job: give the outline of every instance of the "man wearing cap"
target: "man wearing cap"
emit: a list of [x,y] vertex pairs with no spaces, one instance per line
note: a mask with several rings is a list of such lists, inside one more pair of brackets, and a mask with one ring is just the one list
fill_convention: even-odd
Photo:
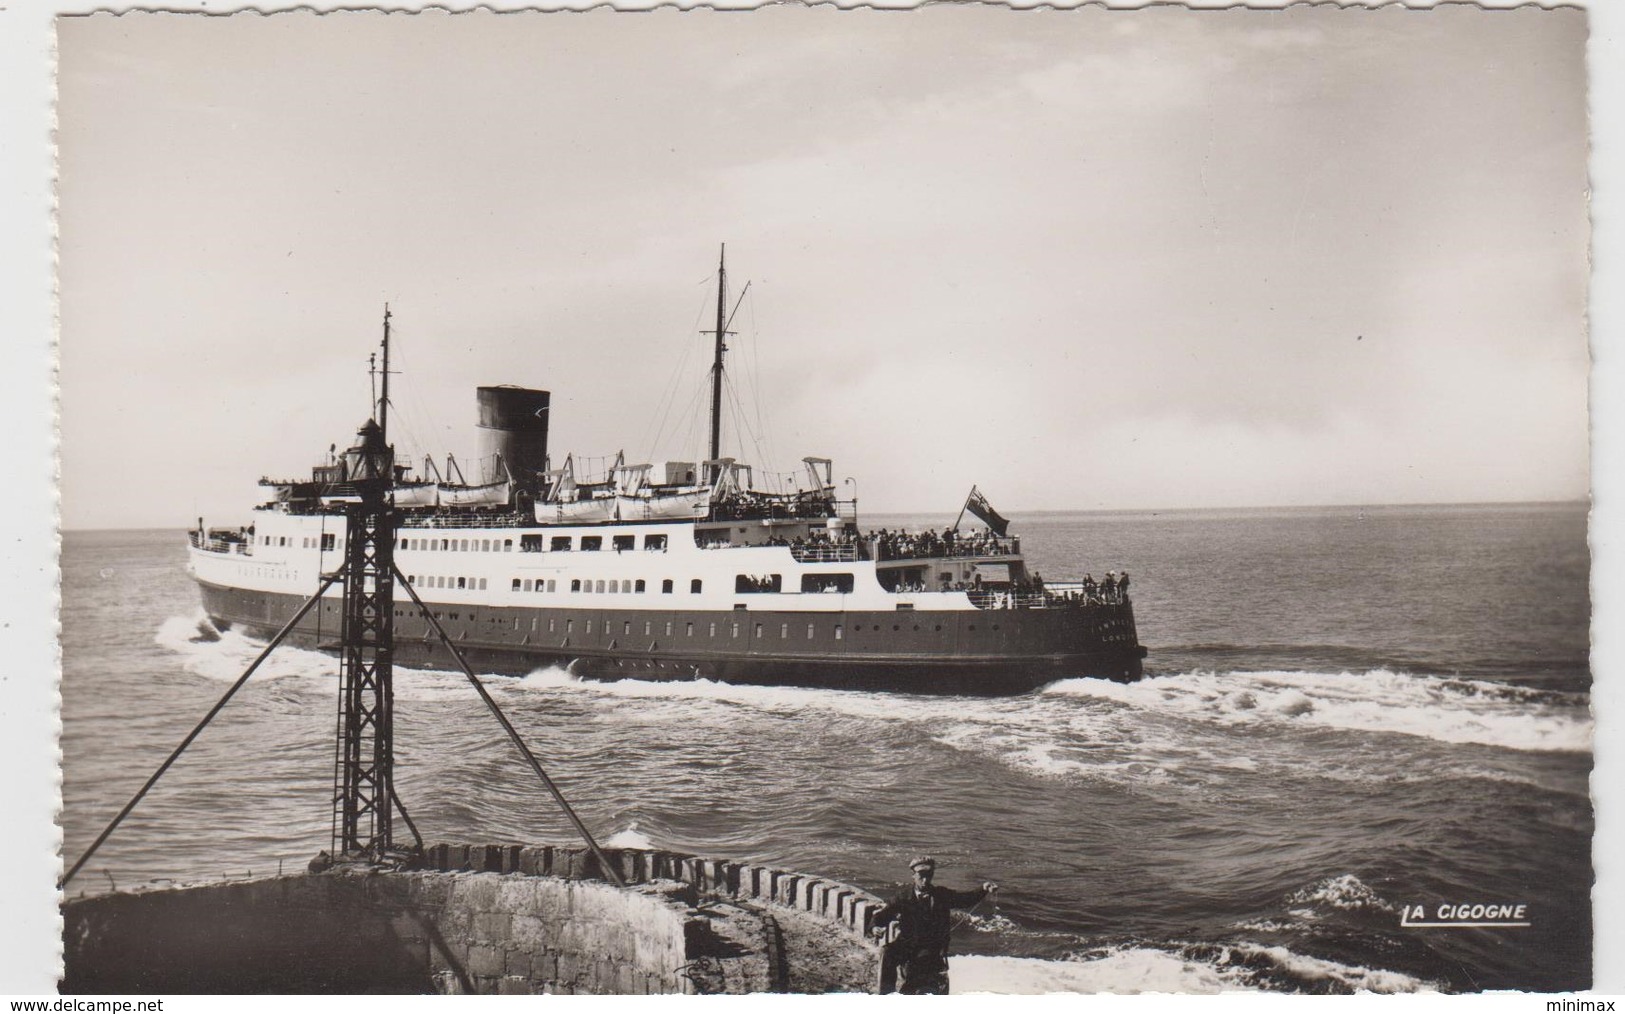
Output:
[[888,941],[883,957],[880,993],[896,991],[906,994],[946,994],[949,990],[947,960],[951,927],[951,909],[972,907],[998,888],[996,884],[988,882],[973,890],[957,891],[934,885],[935,859],[923,855],[910,862],[914,883],[899,893],[875,915],[873,925]]

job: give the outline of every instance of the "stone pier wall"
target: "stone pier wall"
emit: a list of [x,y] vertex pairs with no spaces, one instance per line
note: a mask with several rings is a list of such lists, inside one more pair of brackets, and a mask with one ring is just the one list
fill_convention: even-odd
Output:
[[[884,904],[878,897],[848,885],[805,873],[668,851],[627,848],[605,848],[603,853],[627,885],[671,880],[688,886],[700,895],[753,901],[808,913],[862,940],[867,935],[875,912]],[[425,851],[425,869],[449,872],[483,872],[556,877],[575,880],[604,879],[596,856],[583,847],[436,844]]]
[[[806,919],[826,928],[854,969],[867,968],[875,952],[864,936],[879,900],[853,887],[800,873],[656,850],[605,849],[626,888],[607,883],[596,857],[585,849],[545,846],[441,844],[426,849],[422,868],[405,873],[343,868],[323,873],[91,897],[65,903],[66,992],[297,993],[405,992],[637,994],[695,992],[716,985],[693,973],[715,946],[716,921],[695,907],[705,901],[726,901],[742,911],[778,912],[787,926]],[[767,935],[780,943],[756,946],[732,960],[730,985],[758,983],[750,988],[793,988],[797,978],[785,963],[825,964],[831,944],[822,939],[823,955],[797,951],[793,933]],[[820,988],[865,989],[861,972]]]

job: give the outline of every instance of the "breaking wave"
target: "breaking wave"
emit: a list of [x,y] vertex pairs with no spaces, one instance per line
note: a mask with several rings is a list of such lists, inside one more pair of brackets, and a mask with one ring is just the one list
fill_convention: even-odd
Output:
[[1222,673],[1199,671],[1124,684],[1096,679],[1066,679],[1049,686],[1047,693],[1088,697],[1199,722],[1225,725],[1306,726],[1357,732],[1406,734],[1449,744],[1471,744],[1526,751],[1589,752],[1593,729],[1585,696],[1464,679],[1412,675],[1380,669],[1359,673],[1330,674],[1278,671]]

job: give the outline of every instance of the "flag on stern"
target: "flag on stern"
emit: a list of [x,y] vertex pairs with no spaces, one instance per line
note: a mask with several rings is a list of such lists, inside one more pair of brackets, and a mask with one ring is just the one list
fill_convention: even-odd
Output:
[[1008,520],[999,514],[974,485],[962,510],[969,512],[981,520],[999,536],[1005,536],[1009,524]]

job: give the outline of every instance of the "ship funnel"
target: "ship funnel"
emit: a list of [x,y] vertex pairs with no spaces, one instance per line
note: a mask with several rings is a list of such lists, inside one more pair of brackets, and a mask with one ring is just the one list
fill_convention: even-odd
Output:
[[547,442],[550,392],[503,385],[477,388],[479,453],[488,462],[499,455],[511,478],[522,487],[534,489],[547,464]]

